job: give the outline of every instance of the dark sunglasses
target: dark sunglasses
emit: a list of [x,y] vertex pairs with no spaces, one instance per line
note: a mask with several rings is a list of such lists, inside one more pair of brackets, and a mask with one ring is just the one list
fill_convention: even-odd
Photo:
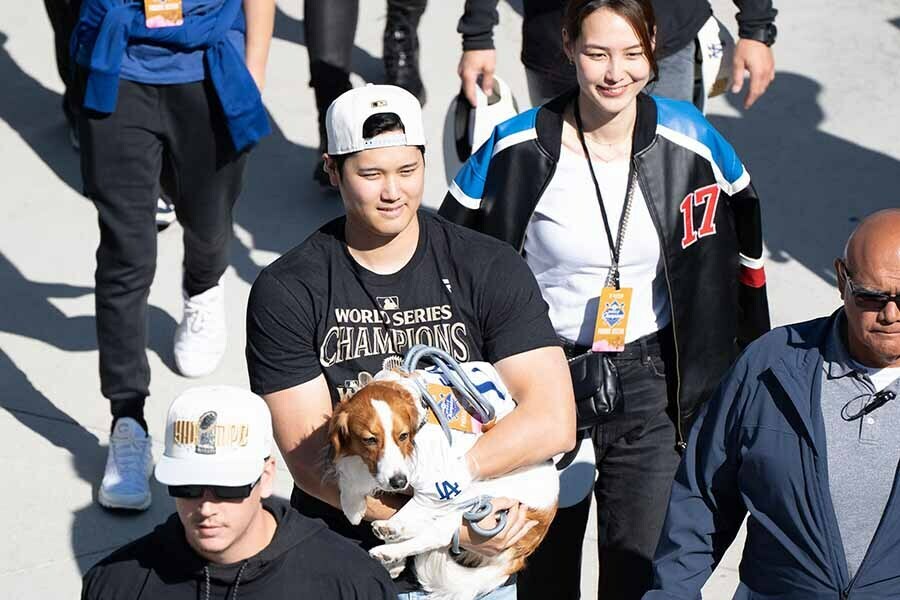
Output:
[[213,496],[221,500],[228,500],[245,499],[249,497],[253,489],[259,482],[261,477],[254,482],[250,484],[239,486],[197,485],[184,485],[168,486],[168,492],[171,497],[180,498],[196,499],[203,496],[205,490],[210,490]]
[[900,294],[894,295],[879,291],[869,290],[857,287],[853,282],[845,262],[840,262],[843,270],[847,285],[857,307],[865,311],[881,312],[889,302],[895,302],[900,309]]

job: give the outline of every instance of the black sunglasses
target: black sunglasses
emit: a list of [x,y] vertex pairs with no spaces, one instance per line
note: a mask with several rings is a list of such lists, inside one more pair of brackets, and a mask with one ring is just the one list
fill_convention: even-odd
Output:
[[196,499],[202,497],[205,490],[209,489],[215,497],[221,500],[228,500],[245,499],[249,497],[253,489],[259,482],[261,478],[258,478],[255,482],[246,485],[238,486],[202,485],[182,485],[168,486],[168,492],[171,497],[180,498]]
[[864,289],[857,287],[852,280],[848,269],[844,261],[840,261],[849,290],[854,299],[856,306],[865,311],[881,312],[889,302],[895,302],[900,309],[900,294],[893,295],[883,292]]

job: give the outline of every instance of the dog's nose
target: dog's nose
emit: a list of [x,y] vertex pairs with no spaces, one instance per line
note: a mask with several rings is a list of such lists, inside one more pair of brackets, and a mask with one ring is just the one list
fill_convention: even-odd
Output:
[[389,484],[393,489],[398,490],[405,488],[407,485],[407,478],[404,474],[398,473],[389,478]]

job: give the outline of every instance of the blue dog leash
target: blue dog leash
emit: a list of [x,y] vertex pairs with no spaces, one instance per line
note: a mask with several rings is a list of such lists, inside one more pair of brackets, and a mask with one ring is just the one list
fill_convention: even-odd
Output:
[[[483,424],[491,422],[495,416],[494,406],[488,402],[456,360],[448,353],[440,349],[424,345],[416,345],[408,351],[404,359],[403,368],[407,373],[412,373],[423,360],[427,360],[438,370],[454,389],[454,396],[462,407],[474,418]],[[423,399],[435,415],[450,444],[452,445],[452,437],[447,419],[428,390],[426,384],[418,378],[413,378],[422,395]]]
[[[483,424],[491,422],[495,417],[495,411],[493,406],[476,387],[458,362],[448,352],[426,345],[416,345],[408,351],[404,359],[403,368],[407,373],[413,373],[421,361],[426,360],[436,367],[454,389],[457,401],[471,416]],[[465,505],[463,517],[476,534],[486,538],[492,538],[505,529],[508,519],[508,511],[497,512],[497,523],[490,529],[482,529],[477,523],[493,512],[490,496],[483,495],[475,498]],[[427,406],[431,409],[448,439],[449,444],[452,445],[452,436],[447,419],[428,390],[426,384],[417,377],[412,379],[420,391]],[[456,531],[451,542],[450,552],[458,556],[461,552],[459,545],[459,532]]]

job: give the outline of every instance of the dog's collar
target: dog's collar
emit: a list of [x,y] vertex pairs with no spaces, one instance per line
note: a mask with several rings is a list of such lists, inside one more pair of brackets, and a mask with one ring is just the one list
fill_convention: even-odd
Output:
[[422,417],[417,425],[416,430],[417,433],[424,427],[428,420],[428,414],[429,408],[427,403],[423,400],[421,403],[423,410]]

